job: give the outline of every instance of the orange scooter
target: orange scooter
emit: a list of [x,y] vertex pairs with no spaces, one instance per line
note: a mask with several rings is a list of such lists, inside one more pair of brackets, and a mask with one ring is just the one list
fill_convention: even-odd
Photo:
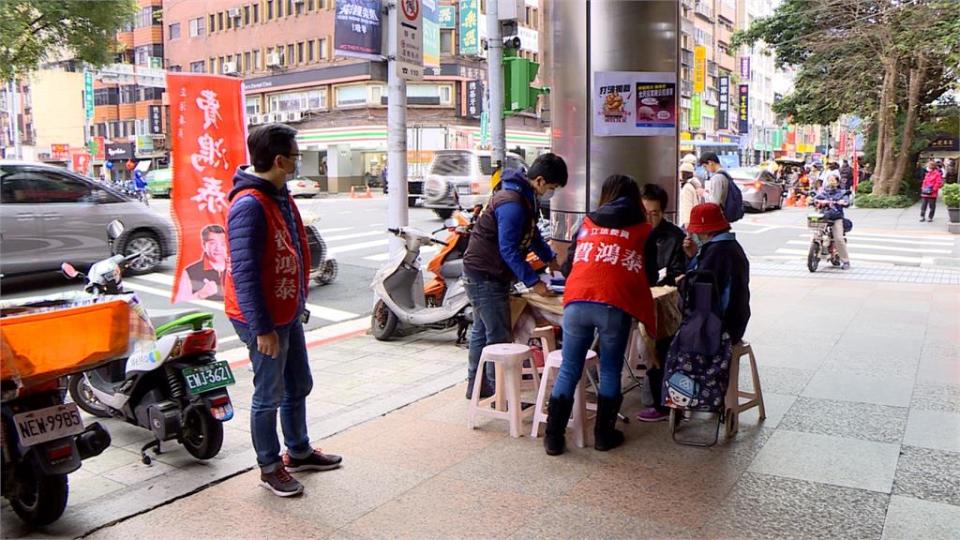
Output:
[[482,205],[477,205],[468,213],[458,211],[454,213],[446,227],[449,233],[442,248],[428,263],[427,270],[435,276],[424,286],[425,303],[427,307],[440,307],[447,291],[447,279],[458,279],[463,272],[463,259],[469,240],[470,233],[473,226],[483,209]]

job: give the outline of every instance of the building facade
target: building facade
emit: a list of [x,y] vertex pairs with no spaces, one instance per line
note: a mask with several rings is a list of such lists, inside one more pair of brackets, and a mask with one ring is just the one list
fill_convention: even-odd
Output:
[[[380,174],[386,164],[386,63],[339,56],[334,51],[335,0],[224,0],[217,2],[164,0],[165,63],[169,70],[233,75],[244,79],[247,121],[249,126],[281,121],[298,129],[299,144],[304,154],[303,174],[318,179],[329,191],[345,191],[364,182],[365,176]],[[435,150],[454,148],[477,148],[485,141],[481,128],[482,94],[487,76],[481,43],[485,29],[483,10],[485,2],[462,0],[457,3],[423,0],[439,12],[439,65],[426,68],[424,80],[408,83],[408,172],[413,178],[423,174]],[[529,160],[550,145],[546,125],[536,113],[513,115],[507,122],[507,148],[525,154]],[[524,0],[520,27],[521,55],[540,62],[541,0]]]

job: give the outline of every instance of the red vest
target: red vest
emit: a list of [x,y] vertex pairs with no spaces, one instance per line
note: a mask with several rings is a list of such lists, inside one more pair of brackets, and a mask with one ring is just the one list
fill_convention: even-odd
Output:
[[646,223],[640,223],[624,229],[600,228],[587,217],[582,224],[577,240],[572,270],[566,282],[564,304],[581,301],[603,303],[619,308],[644,324],[649,335],[656,335],[656,320],[654,303],[643,265],[644,247],[653,229]]
[[[256,189],[249,189],[238,192],[230,206],[248,194],[255,197],[263,209],[266,219],[267,234],[260,267],[263,297],[269,312],[275,325],[281,326],[291,323],[297,318],[301,291],[306,292],[309,281],[310,266],[309,249],[302,220],[292,198],[288,198],[296,223],[301,245],[302,261],[298,256],[280,207],[271,197]],[[246,323],[238,302],[232,274],[232,265],[228,263],[223,282],[226,315],[231,319]]]

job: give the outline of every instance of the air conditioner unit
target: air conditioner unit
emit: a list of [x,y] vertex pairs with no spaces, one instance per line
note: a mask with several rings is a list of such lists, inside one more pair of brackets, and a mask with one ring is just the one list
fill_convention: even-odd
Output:
[[284,122],[284,113],[278,113],[273,113],[269,114],[270,122]]
[[236,62],[224,62],[222,70],[223,74],[238,74],[238,67]]
[[274,52],[267,55],[266,60],[268,67],[278,67],[281,65],[281,61],[280,54],[276,52]]
[[257,125],[261,122],[260,121],[259,115],[254,114],[248,115],[247,120],[248,125]]
[[241,17],[241,13],[240,8],[230,8],[227,12],[229,17],[232,18],[239,18]]
[[291,111],[286,113],[285,121],[289,122],[300,121],[302,118],[302,112],[298,111]]

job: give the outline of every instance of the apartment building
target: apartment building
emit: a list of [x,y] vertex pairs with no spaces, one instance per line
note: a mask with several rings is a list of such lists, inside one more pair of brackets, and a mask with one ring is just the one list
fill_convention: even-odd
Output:
[[[222,0],[218,1],[164,0],[165,62],[169,70],[233,75],[244,79],[247,121],[250,127],[269,122],[285,122],[298,129],[305,175],[318,178],[332,191],[344,191],[363,182],[364,175],[378,175],[386,164],[386,63],[338,56],[334,51],[335,0]],[[487,76],[482,47],[465,47],[481,43],[485,31],[484,16],[485,1],[463,0],[457,3],[424,0],[424,6],[437,9],[440,32],[438,65],[426,67],[424,80],[408,83],[408,158],[411,176],[421,174],[436,150],[450,148],[474,148],[482,143],[481,122],[482,92]],[[549,146],[549,133],[537,114],[521,114],[508,119],[507,147],[532,157]],[[541,0],[524,0],[520,55],[540,61]],[[479,25],[462,27],[463,20],[476,20]],[[471,19],[467,10],[476,10]]]

